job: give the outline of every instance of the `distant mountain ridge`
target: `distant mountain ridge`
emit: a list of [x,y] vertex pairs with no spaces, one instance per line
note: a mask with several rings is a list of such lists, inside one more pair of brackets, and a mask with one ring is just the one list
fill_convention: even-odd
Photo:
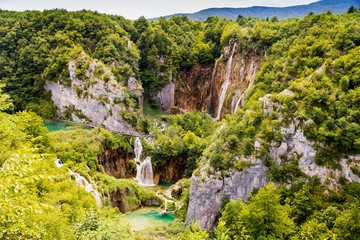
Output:
[[[180,13],[164,16],[168,19],[174,16],[179,16],[184,15],[188,16],[190,20],[197,21],[202,21],[206,20],[210,16],[217,16],[221,18],[225,17],[231,19],[236,19],[239,14],[243,15],[245,17],[269,18],[275,15],[280,19],[295,17],[303,17],[310,12],[317,14],[329,11],[336,14],[340,14],[346,12],[352,5],[360,9],[360,0],[322,0],[317,2],[306,5],[301,5],[286,7],[269,7],[257,6],[245,8],[211,8],[202,10],[198,12],[192,13]],[[155,21],[160,18],[152,18],[151,20]]]

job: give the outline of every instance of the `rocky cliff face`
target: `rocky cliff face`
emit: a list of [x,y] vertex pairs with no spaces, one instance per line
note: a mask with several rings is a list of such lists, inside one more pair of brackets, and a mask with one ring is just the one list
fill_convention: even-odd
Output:
[[[83,54],[77,59],[69,62],[68,69],[70,80],[66,83],[62,80],[55,82],[46,82],[45,89],[52,92],[52,99],[58,108],[58,114],[66,119],[78,122],[85,122],[94,126],[101,126],[111,131],[132,135],[139,135],[121,116],[121,111],[126,110],[126,106],[122,103],[125,99],[125,88],[121,84],[116,81],[114,76],[110,70],[101,63],[94,60]],[[141,86],[137,85],[136,80],[131,78],[128,82],[131,90],[139,95],[140,101],[142,91]]]
[[156,97],[158,100],[160,104],[163,111],[168,112],[169,112],[170,108],[174,105],[174,99],[175,83],[171,82],[170,82],[158,93]]
[[180,72],[180,79],[176,84],[175,96],[174,109],[182,109],[188,111],[207,111],[207,106],[209,101],[210,93],[211,76],[213,70],[212,66],[199,64],[197,64],[189,69],[185,69]]
[[200,171],[199,177],[194,175],[191,179],[189,206],[186,220],[188,224],[192,221],[200,221],[200,228],[205,229],[209,229],[213,227],[216,222],[218,216],[217,211],[221,204],[221,200],[224,195],[228,195],[233,201],[239,198],[246,200],[254,188],[262,188],[268,181],[266,174],[268,170],[264,165],[262,161],[258,159],[253,158],[248,160],[254,164],[253,166],[241,172],[237,171],[230,171],[225,175],[220,175],[220,173],[209,175],[206,172],[206,167]]
[[102,154],[98,156],[98,163],[103,166],[104,170],[107,175],[112,176],[116,178],[131,178],[136,176],[136,168],[135,163],[133,160],[135,156],[133,152],[128,153],[123,150],[124,149],[118,148],[120,149],[112,150],[109,149],[105,150]]
[[172,158],[166,163],[168,164],[153,166],[154,178],[154,184],[158,184],[160,182],[174,182],[184,177],[185,171],[186,159],[184,158]]
[[[220,206],[222,197],[227,194],[233,200],[240,198],[246,201],[254,188],[260,188],[270,181],[267,174],[270,170],[264,165],[265,159],[258,158],[257,151],[260,150],[262,139],[258,139],[254,144],[255,152],[252,157],[248,158],[241,156],[238,157],[247,162],[251,162],[252,166],[240,172],[235,170],[231,170],[223,175],[216,173],[208,174],[213,171],[210,167],[205,165],[201,170],[199,174],[192,176],[191,182],[189,206],[187,216],[187,222],[195,221],[199,221],[201,229],[209,229],[213,227],[216,221],[217,215],[217,210]],[[298,162],[298,167],[304,175],[299,180],[307,181],[307,177],[317,176],[322,184],[330,189],[337,190],[340,177],[345,177],[347,180],[360,182],[360,178],[352,172],[351,167],[359,168],[360,164],[360,155],[348,156],[343,156],[339,162],[341,169],[331,169],[325,166],[320,166],[315,163],[316,147],[316,143],[309,141],[305,136],[299,120],[295,119],[287,126],[281,127],[282,143],[271,143],[269,150],[269,155],[278,167],[286,163],[286,159],[296,158]],[[263,107],[263,111],[265,116],[269,115],[273,110],[279,113],[282,106],[271,101],[272,95],[268,95],[258,100]],[[290,95],[293,93],[286,90],[278,95]],[[284,117],[280,115],[279,120],[281,121]],[[311,124],[311,120],[303,124]],[[292,182],[288,182],[287,187]]]

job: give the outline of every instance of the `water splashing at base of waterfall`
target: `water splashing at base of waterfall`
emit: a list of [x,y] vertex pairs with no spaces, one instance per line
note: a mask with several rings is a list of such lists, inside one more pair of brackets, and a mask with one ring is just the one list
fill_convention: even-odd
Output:
[[153,180],[153,170],[152,166],[151,157],[147,157],[144,161],[141,161],[141,154],[143,149],[141,144],[141,140],[137,137],[135,141],[134,147],[135,155],[135,161],[137,168],[137,174],[136,178],[139,184],[143,186],[152,186],[154,185]]
[[96,184],[92,182],[92,184],[91,183],[87,181],[84,177],[79,174],[74,172],[70,169],[68,170],[70,175],[75,177],[76,185],[81,186],[85,188],[87,192],[91,193],[95,198],[98,205],[101,206],[101,199],[100,195],[97,190],[94,189],[93,184]]
[[217,115],[215,120],[219,120],[221,116],[221,113],[223,105],[226,95],[226,93],[230,84],[232,61],[236,46],[236,42],[235,41],[232,51],[232,53],[227,63],[226,69],[225,80],[221,87],[219,97],[219,101]]

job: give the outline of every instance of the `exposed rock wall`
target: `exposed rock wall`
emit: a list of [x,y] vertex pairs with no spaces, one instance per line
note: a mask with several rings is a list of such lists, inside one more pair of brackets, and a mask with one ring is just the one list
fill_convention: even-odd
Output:
[[[223,105],[220,119],[224,117],[227,114],[233,114],[236,107],[236,105],[243,94],[245,92],[255,79],[256,75],[260,69],[264,54],[264,51],[259,51],[255,48],[251,50],[246,50],[242,49],[241,45],[233,45],[236,47],[232,61],[232,64],[230,76],[230,82]],[[224,48],[224,55],[222,60],[220,60],[214,72],[214,76],[212,86],[210,93],[210,101],[208,105],[208,112],[213,115],[217,114],[220,89],[225,80],[226,72],[226,66],[233,50],[232,47],[229,46]],[[243,102],[239,102],[241,108]]]
[[136,176],[136,166],[130,162],[133,161],[133,160],[135,156],[133,152],[128,153],[123,150],[124,149],[118,148],[120,149],[112,150],[105,150],[102,154],[98,156],[98,163],[104,167],[104,170],[107,175],[112,176],[116,178],[131,178]]
[[130,189],[126,187],[127,188],[125,188],[121,190],[118,188],[113,192],[110,194],[111,206],[112,207],[118,207],[121,212],[126,213],[136,209],[143,205],[148,206],[160,206],[163,202],[161,198],[157,196],[151,197],[150,199],[149,197],[144,201],[146,202],[141,202],[140,200],[136,201],[135,202],[133,198],[131,201],[127,199],[127,196],[132,193],[130,193]]
[[154,184],[158,184],[160,182],[174,182],[184,177],[185,171],[186,160],[185,158],[181,158],[175,157],[177,158],[171,158],[168,162],[167,160],[167,164],[161,165],[153,166],[154,178]]
[[170,82],[158,93],[156,97],[158,100],[164,112],[169,112],[170,108],[174,105],[174,99],[175,83],[171,82]]
[[[95,126],[101,126],[111,131],[132,135],[139,135],[121,116],[121,111],[127,109],[120,103],[125,100],[124,88],[115,79],[110,70],[105,67],[102,63],[90,59],[84,54],[76,60],[70,61],[68,65],[68,69],[70,78],[70,84],[65,84],[60,81],[56,82],[46,82],[45,89],[52,92],[52,100],[58,108],[58,115],[71,119],[76,122],[85,122]],[[80,77],[77,73],[77,61],[90,61],[88,68],[85,72],[84,76]],[[139,95],[142,91],[141,87],[134,87],[134,81],[130,79],[132,90]],[[101,77],[95,75],[99,68],[102,68]]]
[[190,111],[207,111],[207,106],[209,101],[211,84],[212,68],[210,65],[195,64],[195,65],[188,69],[183,69],[180,73],[180,80],[176,84],[175,96],[175,100],[174,104],[176,108],[183,109]]
[[218,214],[217,211],[221,204],[221,200],[224,195],[228,195],[233,200],[240,198],[247,201],[249,195],[253,190],[255,188],[262,188],[268,181],[266,174],[268,168],[264,166],[263,162],[258,159],[247,159],[255,165],[241,172],[232,170],[227,175],[221,175],[218,173],[214,175],[207,175],[205,168],[201,170],[200,176],[192,176],[191,180],[189,205],[186,219],[187,223],[194,221],[200,221],[200,229],[209,229],[213,227],[216,222]]

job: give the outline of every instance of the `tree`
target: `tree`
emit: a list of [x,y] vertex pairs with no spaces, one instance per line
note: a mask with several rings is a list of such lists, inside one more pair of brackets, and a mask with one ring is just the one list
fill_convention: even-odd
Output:
[[181,237],[181,240],[204,240],[209,239],[209,235],[206,231],[202,230],[199,227],[199,225],[196,221],[196,223],[194,223],[186,229],[184,233]]
[[12,105],[11,101],[10,100],[10,96],[8,94],[4,94],[2,90],[5,85],[1,84],[1,81],[0,84],[0,111],[8,110]]
[[[245,229],[247,235],[254,239],[285,239],[291,236],[294,232],[295,225],[293,221],[289,216],[289,206],[280,204],[280,195],[272,182],[270,183],[260,190],[258,194],[251,198],[248,203],[244,205],[241,201],[231,202],[226,207],[221,221],[225,221],[225,224],[229,231],[230,236],[241,235]],[[241,210],[239,212],[231,210],[237,208]]]
[[358,11],[358,9],[352,5],[347,12],[348,13],[350,14]]
[[301,224],[306,221],[306,218],[312,214],[314,210],[313,207],[312,201],[312,197],[310,193],[310,190],[308,185],[304,185],[300,191],[296,193],[295,194],[294,199],[291,204],[291,215],[294,216],[296,223],[300,225]]

